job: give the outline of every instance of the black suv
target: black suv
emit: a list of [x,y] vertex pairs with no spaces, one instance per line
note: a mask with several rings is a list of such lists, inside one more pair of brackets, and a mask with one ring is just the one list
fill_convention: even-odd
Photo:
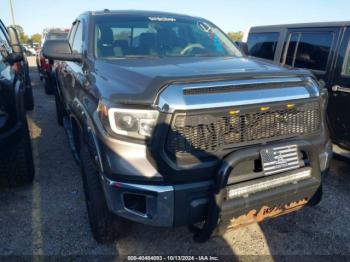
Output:
[[26,98],[26,72],[25,63],[23,55],[23,51],[18,40],[17,32],[11,27],[7,30],[0,21],[0,184],[8,186],[17,186],[32,183],[34,176],[34,168],[31,145],[26,115],[25,96]]
[[249,223],[273,217],[299,209],[307,203],[312,206],[321,200],[321,173],[327,169],[330,151],[327,130],[324,124],[324,111],[327,92],[319,87],[313,76],[306,70],[293,70],[246,58],[220,29],[205,19],[170,13],[138,11],[106,11],[88,12],[81,15],[73,24],[68,40],[47,41],[42,52],[47,58],[63,60],[57,68],[58,90],[56,98],[58,122],[64,125],[68,131],[73,151],[81,165],[89,219],[94,237],[101,242],[117,237],[128,231],[127,220],[163,227],[190,225],[203,221],[202,227],[191,226],[197,241],[206,241],[218,224],[234,228]]
[[249,33],[248,42],[247,41],[249,55],[275,61],[275,62],[299,68],[305,68],[311,70],[318,79],[323,81],[329,92],[328,115],[328,120],[331,136],[333,142],[346,149],[350,150],[350,119],[349,115],[350,91],[350,22],[329,22],[325,23],[314,23],[282,25],[252,27]]

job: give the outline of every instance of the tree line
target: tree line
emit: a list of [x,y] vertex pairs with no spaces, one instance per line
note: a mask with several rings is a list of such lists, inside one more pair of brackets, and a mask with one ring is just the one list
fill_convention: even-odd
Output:
[[236,41],[242,41],[244,34],[242,31],[238,31],[236,32],[228,32],[227,34],[230,38],[231,40]]
[[19,25],[15,25],[15,27],[18,33],[21,43],[27,44],[40,43],[41,39],[41,34],[37,33],[30,36],[29,36],[24,33],[24,28]]

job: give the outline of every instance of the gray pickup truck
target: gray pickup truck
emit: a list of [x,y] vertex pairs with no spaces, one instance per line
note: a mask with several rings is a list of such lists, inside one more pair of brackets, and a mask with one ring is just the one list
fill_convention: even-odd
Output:
[[315,205],[322,199],[321,177],[329,165],[330,145],[325,120],[326,91],[320,88],[313,75],[306,70],[292,69],[245,57],[220,29],[205,19],[170,13],[138,11],[103,11],[82,13],[74,22],[68,40],[47,41],[42,49],[45,57],[61,61],[56,70],[57,80],[56,102],[58,122],[67,129],[74,155],[81,164],[88,212],[93,235],[98,242],[108,241],[127,233],[129,228],[125,224],[131,221],[162,227],[191,226],[196,241],[202,242],[208,239],[219,224],[234,228],[294,211],[306,205]]

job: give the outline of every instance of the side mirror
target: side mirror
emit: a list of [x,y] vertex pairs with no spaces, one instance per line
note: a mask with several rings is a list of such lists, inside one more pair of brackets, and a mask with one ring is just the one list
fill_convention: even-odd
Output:
[[248,47],[247,43],[239,41],[237,41],[235,42],[238,47],[241,51],[242,52],[247,55],[248,55]]
[[23,49],[22,49],[20,41],[18,35],[17,31],[14,26],[9,26],[7,29],[10,40],[10,43],[13,53],[23,53]]
[[45,41],[44,45],[42,50],[43,56],[49,59],[57,60],[70,61],[79,62],[83,59],[81,54],[73,54],[69,43],[68,40],[64,39],[59,39],[61,40],[49,40]]

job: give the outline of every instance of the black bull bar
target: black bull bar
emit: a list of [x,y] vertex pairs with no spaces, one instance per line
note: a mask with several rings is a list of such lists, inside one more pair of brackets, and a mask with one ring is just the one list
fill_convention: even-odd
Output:
[[[298,140],[298,141],[289,142],[298,146],[298,150],[306,151],[311,169],[311,178],[300,183],[287,185],[281,190],[282,187],[277,187],[267,192],[261,192],[254,194],[245,199],[225,200],[227,192],[227,185],[230,174],[240,161],[253,160],[260,156],[260,150],[267,147],[264,145],[240,150],[227,155],[222,161],[222,163],[214,179],[214,184],[204,224],[200,228],[193,225],[190,226],[190,230],[194,235],[195,242],[205,242],[210,238],[217,227],[219,223],[223,225],[234,216],[239,217],[249,216],[249,211],[258,210],[265,206],[272,207],[274,211],[279,210],[278,215],[282,215],[298,209],[306,204],[311,205],[320,201],[314,198],[319,196],[315,193],[322,190],[321,179],[321,174],[319,160],[319,151],[315,149],[315,141]],[[282,146],[289,143],[276,143],[268,146]],[[275,217],[276,215],[266,216],[266,218]],[[282,209],[281,210],[280,206],[291,207]],[[262,212],[253,212],[257,214]]]

